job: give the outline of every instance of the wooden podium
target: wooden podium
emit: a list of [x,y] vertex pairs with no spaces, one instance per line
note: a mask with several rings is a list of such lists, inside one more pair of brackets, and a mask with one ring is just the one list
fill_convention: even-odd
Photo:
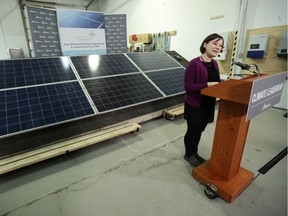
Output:
[[240,80],[229,80],[202,90],[201,94],[214,97],[220,99],[218,114],[212,150],[211,159],[193,169],[192,174],[193,177],[202,183],[213,189],[218,196],[229,202],[230,202],[235,198],[250,184],[253,179],[254,174],[240,166],[242,156],[248,131],[250,121],[246,121],[246,117],[247,107],[249,103],[251,89],[253,84],[253,81],[263,76],[258,77],[258,76],[253,75]]

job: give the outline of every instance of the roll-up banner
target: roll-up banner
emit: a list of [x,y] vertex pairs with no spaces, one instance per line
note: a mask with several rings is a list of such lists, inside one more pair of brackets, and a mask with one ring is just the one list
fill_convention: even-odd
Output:
[[40,8],[35,7],[27,6],[27,11],[31,34],[33,47],[33,52],[36,57],[42,57],[59,56],[61,55],[61,51],[58,31],[56,11]]
[[127,36],[126,19],[126,15],[124,14],[105,14],[105,29],[106,39],[107,53],[125,53],[128,51],[127,42]]

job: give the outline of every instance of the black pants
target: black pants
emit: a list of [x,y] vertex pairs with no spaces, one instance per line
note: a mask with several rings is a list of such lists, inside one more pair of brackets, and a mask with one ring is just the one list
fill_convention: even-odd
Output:
[[187,121],[187,129],[186,133],[184,137],[185,150],[185,154],[190,157],[193,153],[194,154],[198,153],[198,147],[202,133],[205,129],[207,125],[207,123],[197,124],[193,123],[188,120]]

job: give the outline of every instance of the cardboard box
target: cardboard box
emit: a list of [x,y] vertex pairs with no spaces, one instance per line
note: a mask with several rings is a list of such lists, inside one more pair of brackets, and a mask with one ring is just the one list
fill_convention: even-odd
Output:
[[152,41],[152,34],[148,34],[148,33],[146,34],[138,34],[130,35],[129,38],[129,42],[130,44],[139,43],[151,43]]

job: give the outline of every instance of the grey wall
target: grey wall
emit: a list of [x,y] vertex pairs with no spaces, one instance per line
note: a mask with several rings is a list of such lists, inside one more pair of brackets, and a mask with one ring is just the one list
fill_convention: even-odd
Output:
[[[177,35],[171,38],[171,44],[170,48],[177,51],[183,55],[186,59],[190,59],[199,54],[199,46],[203,38],[208,34],[215,32],[224,32],[236,30],[239,26],[238,20],[240,7],[240,2],[248,1],[248,5],[245,16],[245,25],[246,29],[267,27],[282,25],[287,25],[287,0],[220,0],[216,1],[206,0],[108,0],[95,0],[87,9],[102,12],[106,14],[127,14],[127,34],[148,33],[156,33],[173,30],[177,30]],[[1,0],[0,15],[0,59],[8,59],[7,48],[12,47],[21,47],[24,51],[26,56],[29,56],[28,49],[28,45],[25,38],[21,15],[17,0]],[[83,0],[70,0],[74,3],[78,1],[83,7]],[[212,18],[219,15],[224,17],[217,19]],[[84,7],[77,9],[86,9]],[[61,3],[61,0],[56,1]]]

